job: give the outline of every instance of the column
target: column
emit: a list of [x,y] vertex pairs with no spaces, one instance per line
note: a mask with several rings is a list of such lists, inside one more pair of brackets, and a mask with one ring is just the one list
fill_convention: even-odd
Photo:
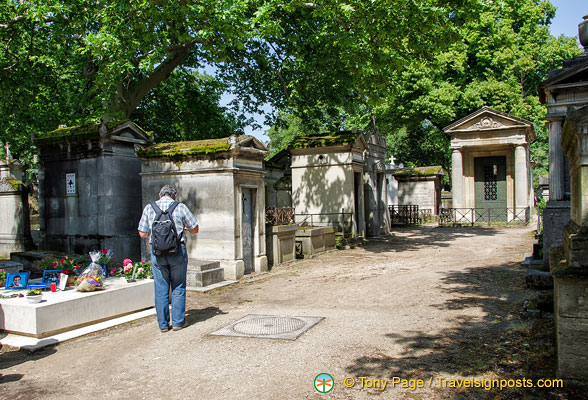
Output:
[[514,203],[517,210],[515,210],[515,215],[522,210],[519,209],[528,207],[528,186],[527,163],[527,156],[526,147],[523,145],[517,145],[515,148],[515,175],[514,179],[515,191],[515,201]]
[[565,170],[563,150],[561,144],[562,121],[558,120],[553,120],[549,122],[549,200],[564,200],[564,176]]
[[453,208],[463,208],[464,203],[463,180],[463,166],[462,153],[460,149],[454,149],[452,152],[452,192]]

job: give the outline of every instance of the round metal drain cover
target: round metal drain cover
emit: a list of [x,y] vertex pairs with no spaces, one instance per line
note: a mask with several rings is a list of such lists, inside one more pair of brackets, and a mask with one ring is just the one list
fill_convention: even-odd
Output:
[[275,335],[293,332],[301,329],[305,326],[305,322],[297,318],[285,317],[262,317],[260,318],[255,318],[236,323],[232,328],[236,332],[248,335]]

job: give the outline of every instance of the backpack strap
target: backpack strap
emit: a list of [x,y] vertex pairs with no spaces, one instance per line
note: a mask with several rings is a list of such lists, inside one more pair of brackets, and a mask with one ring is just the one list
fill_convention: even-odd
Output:
[[157,205],[155,201],[154,201],[150,203],[150,204],[155,212],[156,214],[154,221],[159,219],[161,216],[163,212]]
[[179,241],[181,242],[182,238],[184,233],[183,230],[178,234],[175,224],[175,221],[173,221],[173,212],[175,209],[180,203],[176,201],[175,201],[173,202],[172,202],[166,211],[167,212],[169,213],[170,217],[170,218],[174,223],[173,228],[176,233],[176,237],[177,236]]
[[173,201],[169,206],[166,211],[169,215],[170,213],[170,217],[172,216],[173,212],[175,209],[179,204],[177,201]]

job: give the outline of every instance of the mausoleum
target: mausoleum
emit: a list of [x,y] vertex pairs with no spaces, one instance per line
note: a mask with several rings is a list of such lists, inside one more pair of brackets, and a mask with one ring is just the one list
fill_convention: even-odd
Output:
[[0,159],[0,258],[8,258],[11,252],[24,251],[27,244],[31,244],[28,201],[28,192],[24,184],[25,178],[25,167],[19,160],[4,160]]
[[486,106],[479,110],[447,126],[444,130],[451,137],[452,163],[452,197],[453,209],[470,222],[488,221],[528,221],[533,203],[532,176],[529,147],[535,136],[532,122],[493,109]]
[[[570,178],[567,159],[561,144],[562,138],[562,130],[569,110],[588,105],[588,52],[586,51],[574,59],[564,61],[562,68],[549,73],[549,78],[539,85],[539,99],[547,108],[546,120],[549,133],[549,200],[543,212],[543,244],[544,264],[547,266],[550,248],[561,245],[563,228],[570,219]],[[588,21],[579,24],[584,27],[583,36],[580,34],[580,42],[588,49]]]
[[288,149],[291,155],[292,191],[292,205],[296,209],[296,223],[309,223],[320,226],[332,226],[339,230],[344,227],[347,232],[352,231],[354,234],[376,236],[387,229],[386,214],[385,166],[384,162],[385,148],[385,139],[377,133],[362,133],[347,131],[333,133],[300,135],[290,143]]
[[190,264],[198,264],[199,260],[218,261],[223,269],[225,279],[239,279],[245,274],[267,270],[265,231],[265,197],[263,160],[268,150],[253,136],[231,136],[223,138],[160,144],[145,148],[137,152],[141,160],[142,206],[156,199],[160,188],[167,183],[175,185],[178,191],[177,200],[186,204],[195,214],[200,224],[200,232],[195,235],[187,235],[187,250]]
[[140,242],[137,230],[137,223],[141,215],[141,181],[139,176],[141,164],[135,153],[136,149],[150,142],[150,135],[131,121],[115,122],[62,128],[35,136],[33,140],[39,151],[39,179],[40,249],[56,250],[71,254],[85,254],[92,250],[107,248],[113,250],[113,258],[120,260],[127,258],[137,260],[140,256]]

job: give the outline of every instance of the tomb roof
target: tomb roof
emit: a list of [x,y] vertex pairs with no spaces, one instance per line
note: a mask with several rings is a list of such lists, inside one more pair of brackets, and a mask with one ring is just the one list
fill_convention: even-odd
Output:
[[396,176],[433,176],[435,175],[442,176],[446,174],[442,166],[424,166],[426,167],[402,168],[398,168],[394,174]]
[[295,137],[288,145],[288,149],[298,149],[319,147],[338,146],[352,144],[357,140],[360,135],[358,132],[350,131],[341,131],[339,132],[334,132],[311,134],[306,134]]
[[144,142],[150,141],[152,134],[144,130],[129,120],[118,120],[104,123],[99,123],[93,122],[81,125],[68,127],[61,127],[52,131],[35,134],[33,138],[34,144],[38,146],[44,146],[63,143],[67,143],[82,142],[90,140],[98,140],[102,137],[111,137],[126,129],[132,131],[134,136]]
[[244,135],[238,137],[234,136],[190,141],[163,143],[137,150],[137,155],[141,158],[180,158],[188,156],[194,156],[209,155],[217,153],[228,152],[233,148],[237,147],[244,148],[252,148],[258,150],[267,151],[262,143],[252,136]]

